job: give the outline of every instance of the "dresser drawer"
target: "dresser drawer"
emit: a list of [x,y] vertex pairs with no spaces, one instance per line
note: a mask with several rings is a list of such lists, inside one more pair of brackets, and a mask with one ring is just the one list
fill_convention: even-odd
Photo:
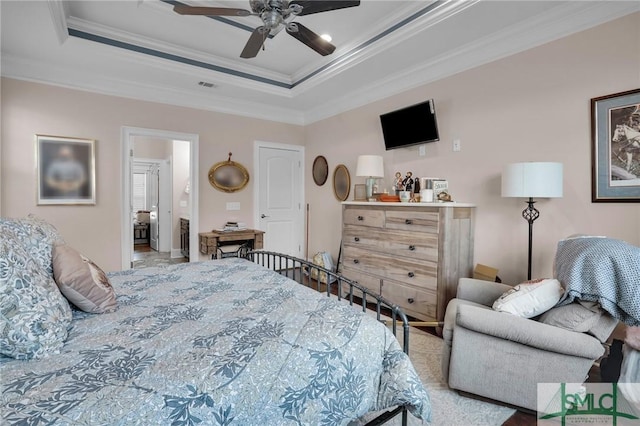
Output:
[[347,267],[371,274],[413,285],[418,287],[435,288],[437,284],[437,263],[429,261],[418,260],[408,257],[391,256],[386,254],[378,253],[345,244],[343,256],[344,258],[343,265]]
[[436,211],[412,211],[408,210],[404,211],[396,210],[389,210],[386,212],[385,225],[387,229],[405,230],[415,232],[424,232],[433,234],[437,234],[439,230],[439,213]]
[[[368,274],[364,273],[357,269],[352,268],[348,266],[344,266],[341,272],[342,275],[347,278],[357,282],[361,286],[366,288],[372,291],[376,294],[380,294],[381,288],[380,281],[382,280],[378,277]],[[362,296],[357,292],[353,295],[360,297]],[[347,288],[348,292],[348,286],[344,286]]]
[[406,314],[423,320],[432,321],[436,319],[437,311],[437,297],[435,289],[418,289],[393,280],[384,280],[382,288],[382,297],[401,307]]
[[385,229],[380,229],[351,225],[345,225],[343,229],[343,243],[364,249],[420,260],[438,261],[438,235],[434,234]]
[[382,228],[384,225],[385,217],[385,213],[383,210],[379,210],[362,208],[345,208],[343,218],[344,224],[348,224]]

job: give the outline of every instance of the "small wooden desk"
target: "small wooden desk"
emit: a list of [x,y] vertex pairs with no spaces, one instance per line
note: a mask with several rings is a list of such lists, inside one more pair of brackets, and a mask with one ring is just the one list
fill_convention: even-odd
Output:
[[199,233],[200,253],[207,255],[211,255],[212,260],[217,257],[217,251],[220,246],[242,243],[249,243],[252,249],[263,249],[263,239],[264,231],[249,229],[244,230],[232,231],[215,231],[203,233]]

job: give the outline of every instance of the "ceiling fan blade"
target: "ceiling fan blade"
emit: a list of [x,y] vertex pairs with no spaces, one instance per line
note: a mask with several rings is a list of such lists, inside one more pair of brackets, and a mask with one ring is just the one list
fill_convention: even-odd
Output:
[[244,58],[252,58],[256,56],[263,45],[265,40],[268,36],[269,32],[264,26],[262,26],[255,29],[251,35],[239,57]]
[[[320,54],[324,56],[332,54],[336,47],[303,25],[297,22],[295,23],[291,23],[287,28],[287,32],[295,38]],[[297,27],[297,31],[292,30]]]
[[296,4],[303,7],[302,12],[297,15],[301,16],[345,8],[359,6],[361,1],[357,0],[355,1],[345,0],[294,0],[289,3],[292,4]]
[[179,14],[184,15],[194,15],[217,16],[247,16],[252,15],[252,12],[243,9],[231,8],[209,7],[194,7],[182,4],[174,5],[174,11]]

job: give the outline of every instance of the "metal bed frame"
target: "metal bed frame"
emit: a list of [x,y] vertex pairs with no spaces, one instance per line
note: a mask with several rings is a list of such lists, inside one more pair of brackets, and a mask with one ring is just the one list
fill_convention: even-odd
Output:
[[[302,285],[312,288],[320,292],[326,292],[327,297],[334,296],[340,300],[345,299],[351,306],[360,305],[363,312],[367,312],[368,308],[375,311],[377,320],[391,326],[392,333],[397,337],[398,327],[402,326],[403,340],[403,350],[408,356],[409,352],[409,329],[410,325],[406,315],[401,308],[368,289],[361,286],[355,281],[346,278],[337,273],[302,259],[279,253],[261,250],[246,252],[244,258],[288,277]],[[381,425],[398,415],[402,413],[402,426],[406,426],[408,420],[406,407],[402,406],[385,412],[368,422],[365,426]],[[382,315],[388,316],[391,320],[383,319]],[[326,290],[321,288],[326,285]]]

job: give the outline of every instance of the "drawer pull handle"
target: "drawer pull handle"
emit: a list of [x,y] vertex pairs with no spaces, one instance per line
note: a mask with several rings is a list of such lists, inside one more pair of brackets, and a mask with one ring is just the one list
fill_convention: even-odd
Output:
[[414,222],[410,219],[406,219],[405,222],[405,224],[410,225]]
[[359,260],[358,259],[354,259],[353,262],[355,264],[359,264]]
[[364,219],[364,217],[362,216],[358,216],[357,219],[359,221],[363,221]]
[[408,298],[408,302],[409,304],[413,304],[415,300],[412,298]]
[[408,275],[408,277],[413,278],[415,276],[414,272],[409,272]]
[[359,237],[355,237],[354,240],[355,242],[359,242],[360,240],[360,238]]
[[416,247],[414,245],[410,245],[409,248],[410,251],[415,251]]

